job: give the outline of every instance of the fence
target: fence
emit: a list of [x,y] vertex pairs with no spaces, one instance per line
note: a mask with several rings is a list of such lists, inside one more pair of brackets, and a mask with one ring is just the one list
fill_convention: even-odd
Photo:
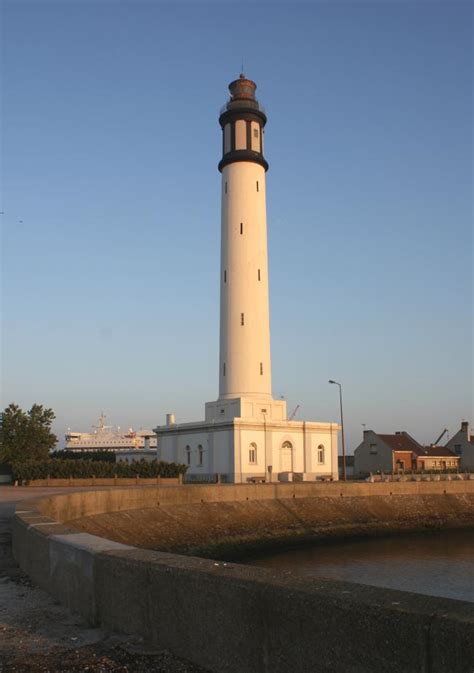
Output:
[[[119,486],[152,485],[177,485],[182,483],[182,475],[174,478],[164,477],[143,478],[138,476],[129,478],[116,477],[108,478],[55,478],[37,479],[26,481],[23,485],[30,487],[68,487],[91,486]],[[17,480],[14,485],[20,485]]]

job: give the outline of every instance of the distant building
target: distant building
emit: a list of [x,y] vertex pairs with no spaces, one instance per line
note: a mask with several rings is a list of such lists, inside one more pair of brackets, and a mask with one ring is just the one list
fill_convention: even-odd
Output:
[[357,476],[371,473],[383,472],[419,470],[451,470],[459,467],[459,457],[448,448],[435,446],[425,447],[420,444],[405,431],[399,431],[394,434],[380,434],[370,430],[364,431],[363,442],[354,450],[354,471]]
[[424,451],[416,457],[416,470],[426,470],[430,471],[435,470],[451,470],[459,468],[459,456],[457,456],[449,449],[445,447],[435,446],[430,446],[428,447],[424,447]]
[[153,460],[157,460],[157,449],[131,449],[133,450],[120,451],[115,454],[115,462],[122,462],[131,463],[135,461],[141,461],[152,462]]
[[[354,474],[354,455],[346,455],[346,476],[351,478]],[[343,477],[343,456],[338,456],[339,478],[342,479]]]
[[461,429],[444,445],[460,458],[460,465],[461,469],[474,469],[474,435],[470,435],[470,423],[464,420],[461,424]]

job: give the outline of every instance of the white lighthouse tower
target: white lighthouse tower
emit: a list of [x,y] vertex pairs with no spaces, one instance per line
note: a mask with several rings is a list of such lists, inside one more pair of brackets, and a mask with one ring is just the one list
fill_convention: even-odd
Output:
[[264,158],[262,142],[266,117],[255,97],[256,84],[242,76],[230,84],[231,99],[224,108],[219,120],[223,130],[223,157],[218,166],[222,174],[221,249],[221,275],[220,284],[221,300],[220,323],[220,374],[219,397],[223,399],[250,396],[270,399],[271,395],[271,377],[266,206],[265,173],[269,166]]
[[255,97],[256,84],[241,74],[239,78],[229,84],[230,100],[222,109],[219,119],[223,135],[223,155],[218,167],[221,172],[221,240],[219,401],[207,405],[206,419],[241,416],[286,419],[286,403],[272,400],[269,307],[266,200],[266,173],[268,167],[263,148],[264,129],[267,119],[264,110]]
[[158,458],[188,464],[187,478],[196,481],[220,480],[233,482],[338,479],[337,438],[339,425],[334,423],[287,420],[286,401],[272,398],[266,205],[266,172],[269,167],[264,155],[264,130],[267,120],[264,109],[255,96],[256,84],[242,74],[229,85],[230,98],[220,112],[219,121],[222,131],[222,156],[218,167],[221,174],[220,346],[219,361],[219,399],[205,404],[205,421],[177,424],[172,413],[167,415],[167,425],[154,428],[158,438]]

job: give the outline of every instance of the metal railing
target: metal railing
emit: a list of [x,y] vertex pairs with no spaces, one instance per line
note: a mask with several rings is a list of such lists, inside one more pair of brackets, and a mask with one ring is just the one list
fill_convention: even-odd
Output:
[[255,109],[260,111],[264,114],[266,114],[266,111],[263,105],[259,103],[256,99],[252,100],[248,99],[234,100],[231,99],[225,104],[220,108],[219,114],[221,115],[229,109],[229,104],[232,103],[232,109],[234,110],[240,108],[250,108]]

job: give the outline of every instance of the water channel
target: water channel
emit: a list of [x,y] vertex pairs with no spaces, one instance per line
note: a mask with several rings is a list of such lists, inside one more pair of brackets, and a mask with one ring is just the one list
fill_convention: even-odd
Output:
[[474,602],[474,530],[458,530],[396,536],[386,538],[366,539],[301,547],[247,560],[247,565],[286,570],[312,577],[323,577],[467,601]]

